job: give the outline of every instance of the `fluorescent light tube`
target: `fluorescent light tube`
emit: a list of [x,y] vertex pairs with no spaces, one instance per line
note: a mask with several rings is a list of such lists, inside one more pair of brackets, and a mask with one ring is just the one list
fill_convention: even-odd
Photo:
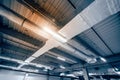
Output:
[[65,76],[75,77],[77,77],[73,74],[68,74]]
[[65,69],[65,67],[61,65],[60,66],[61,69]]
[[65,76],[65,73],[60,73],[60,76]]
[[107,62],[107,60],[105,58],[101,57],[100,58],[103,62]]
[[56,58],[62,61],[65,61],[65,59],[61,57],[58,57]]
[[116,73],[120,75],[120,71],[116,72]]

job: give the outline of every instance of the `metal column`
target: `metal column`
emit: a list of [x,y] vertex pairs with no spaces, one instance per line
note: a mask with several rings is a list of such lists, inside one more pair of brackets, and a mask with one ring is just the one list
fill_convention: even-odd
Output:
[[47,80],[49,80],[49,69],[47,72]]
[[85,80],[90,80],[87,68],[83,68],[83,76]]
[[25,73],[25,75],[23,79],[23,80],[27,80],[28,74],[29,73]]

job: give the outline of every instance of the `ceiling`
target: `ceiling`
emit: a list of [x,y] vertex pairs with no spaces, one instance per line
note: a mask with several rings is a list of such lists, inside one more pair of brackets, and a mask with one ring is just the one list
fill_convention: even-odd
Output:
[[[117,75],[120,70],[120,58],[119,60],[120,54],[120,24],[120,0],[83,0],[1,0],[0,5],[1,10],[0,13],[0,50],[0,67],[24,70],[33,70],[33,72],[45,72],[47,68],[50,70],[51,74],[55,74],[59,75],[60,73],[71,74],[82,71],[83,66],[88,68],[89,73],[92,73],[92,75]],[[67,39],[67,42],[63,43],[58,40],[53,36],[48,37],[43,34],[39,33],[38,30],[45,26],[48,26],[59,35]],[[2,14],[2,10],[5,11],[4,8],[10,12],[7,14]],[[83,74],[74,74],[80,76]],[[30,60],[30,62],[26,61]],[[20,17],[20,19],[17,18]],[[23,19],[23,21],[20,20]]]

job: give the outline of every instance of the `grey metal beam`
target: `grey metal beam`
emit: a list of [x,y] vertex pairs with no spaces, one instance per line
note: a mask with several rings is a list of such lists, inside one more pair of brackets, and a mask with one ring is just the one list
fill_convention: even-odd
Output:
[[103,76],[101,77],[108,80],[113,79],[120,79],[120,75],[91,75],[94,77],[98,77]]
[[65,72],[69,71],[73,71],[77,69],[78,70],[80,70],[85,67],[89,68],[92,67],[97,67],[98,66],[99,67],[103,65],[107,65],[112,64],[119,62],[120,62],[120,54],[117,54],[113,56],[114,55],[112,55],[108,57],[106,57],[107,62],[106,63],[102,62],[104,63],[101,62],[93,64],[84,64],[84,66],[81,64],[73,64],[73,65],[69,67],[65,67],[67,68],[63,70],[61,69],[55,69],[55,71],[61,71]]
[[[1,69],[6,70],[16,71],[20,72],[24,72],[36,74],[41,75],[49,75],[45,73],[43,73],[32,72],[20,70],[15,70],[10,68],[4,67],[0,67]],[[49,74],[50,77],[51,76],[61,77],[68,78],[72,78],[77,79],[79,78],[67,76],[61,76],[54,74]]]

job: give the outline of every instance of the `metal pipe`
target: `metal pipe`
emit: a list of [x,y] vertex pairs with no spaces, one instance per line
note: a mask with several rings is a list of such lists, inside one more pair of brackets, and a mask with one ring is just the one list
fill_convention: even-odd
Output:
[[15,67],[6,66],[2,65],[0,65],[0,69],[1,68],[5,70],[8,70],[21,72],[31,73],[41,75],[46,75],[59,77],[70,78],[79,79],[76,77],[64,76],[62,76],[51,74],[42,73],[38,72],[40,73],[36,72],[34,72],[30,71],[32,72],[24,70],[20,70],[14,69]]
[[[44,38],[48,39],[50,36],[51,35],[46,34],[42,29],[42,27],[37,25],[24,17],[11,10],[3,5],[0,5],[0,15],[5,17],[11,21],[19,25],[20,25],[25,28],[35,33]],[[41,36],[41,34],[42,34],[42,35]]]
[[11,58],[0,56],[0,59],[2,59],[14,62],[21,64],[28,65],[30,65],[42,68],[43,67],[47,68],[45,69],[51,69],[49,70],[53,69],[49,66],[43,65],[42,64],[30,63],[24,62],[24,61]]
[[[76,40],[71,40],[70,39],[69,44],[74,46],[76,48],[84,52],[86,55],[91,56],[98,58],[99,56],[93,52],[93,51],[86,47],[83,43],[79,41],[79,42]],[[76,45],[73,45],[74,44]]]
[[56,56],[56,58],[59,57],[61,57],[65,59],[65,62],[72,63],[77,63],[77,61],[69,58],[70,57],[63,56],[57,53],[51,52],[53,51],[48,51],[49,54],[52,55]]
[[96,62],[96,58],[93,58],[86,55],[75,49],[69,45],[67,44],[60,44],[60,46],[64,48],[72,53],[73,53],[74,56],[83,60],[89,63],[95,63]]

